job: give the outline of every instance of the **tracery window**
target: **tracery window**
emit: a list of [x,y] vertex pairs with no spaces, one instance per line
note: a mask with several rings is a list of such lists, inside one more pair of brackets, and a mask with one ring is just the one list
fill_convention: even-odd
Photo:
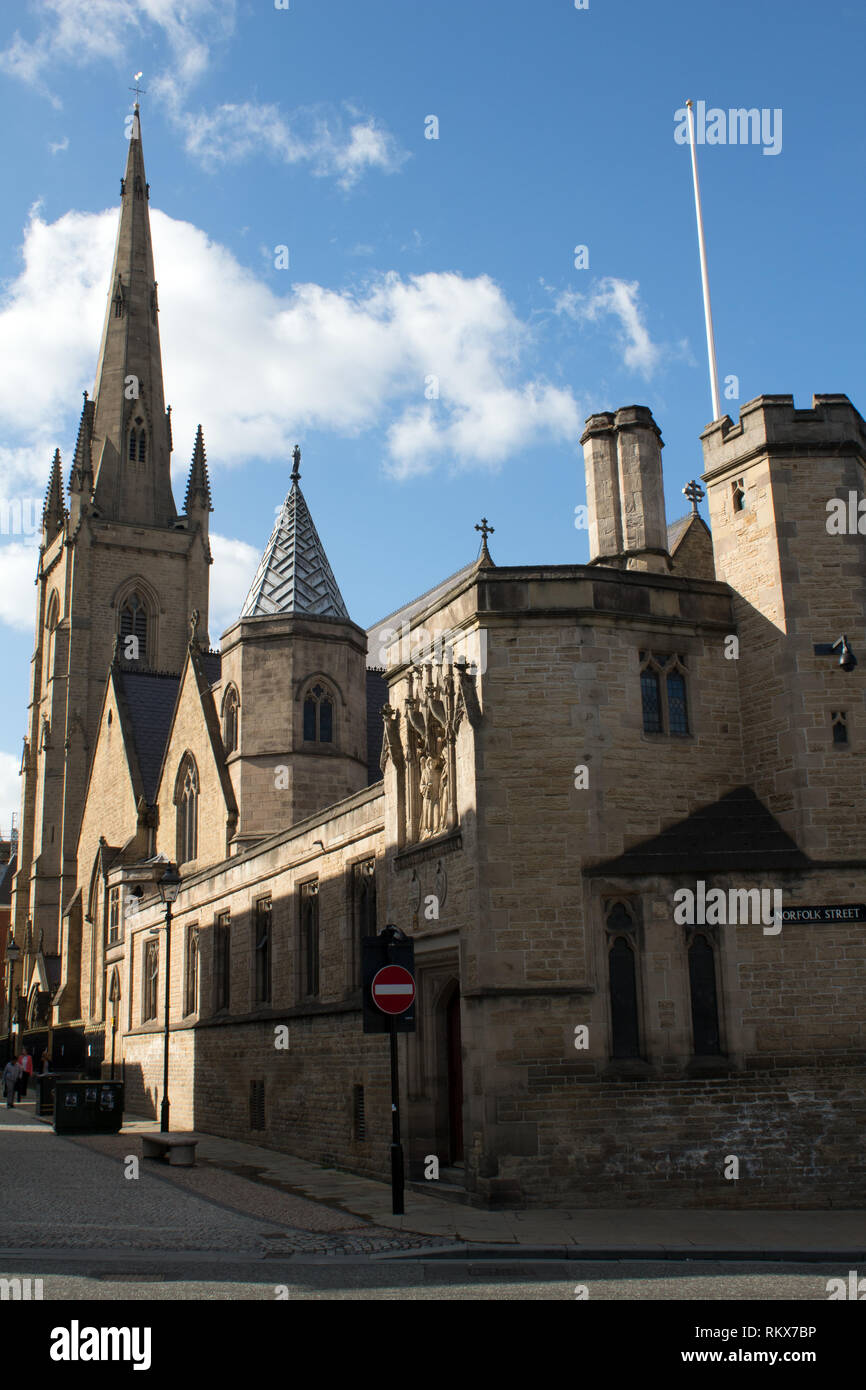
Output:
[[145,941],[144,954],[144,983],[143,1022],[154,1021],[157,1017],[159,958],[159,941]]
[[229,753],[236,750],[238,745],[238,715],[239,703],[237,691],[234,686],[230,686],[225,697],[223,707],[223,739],[225,751]]
[[303,706],[303,738],[307,742],[333,743],[333,723],[334,697],[329,688],[321,682],[317,682],[306,693]]
[[199,936],[199,929],[197,924],[193,924],[188,927],[187,934],[186,996],[185,1001],[185,1015],[195,1014],[198,1010],[199,970],[200,955]]
[[140,661],[143,665],[147,665],[148,611],[141,597],[137,592],[133,592],[124,602],[119,615],[119,632],[121,639],[121,655],[125,661]]
[[643,731],[649,734],[665,734],[673,736],[686,736],[690,735],[686,674],[682,655],[640,652],[641,669],[640,673]]
[[621,902],[613,905],[607,916],[609,997],[610,1001],[612,1055],[614,1059],[640,1058],[639,1021],[637,981],[637,939],[634,920]]
[[689,947],[688,954],[694,1052],[696,1056],[718,1055],[721,1051],[718,1006],[715,969],[715,954],[712,946],[703,934],[695,934]]
[[177,807],[177,854],[178,864],[187,863],[197,858],[197,831],[199,788],[199,782],[196,764],[191,755],[187,754],[182,761],[177,777],[175,800]]

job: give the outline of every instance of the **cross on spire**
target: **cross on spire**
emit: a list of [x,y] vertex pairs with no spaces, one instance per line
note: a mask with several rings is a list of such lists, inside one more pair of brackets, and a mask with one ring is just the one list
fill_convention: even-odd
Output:
[[487,542],[487,534],[493,534],[496,529],[489,525],[486,517],[483,517],[481,523],[475,525],[475,530],[482,532],[482,547],[478,562],[479,564],[494,565],[488,549]]
[[140,71],[134,75],[134,80],[136,84],[134,87],[130,87],[129,90],[133,91],[136,95],[136,108],[139,104],[139,99],[141,94],[146,94],[146,89],[142,89],[138,84],[139,80],[142,76],[144,72]]
[[682,490],[683,493],[692,504],[692,515],[698,515],[698,503],[702,500],[705,495],[704,490],[696,480],[691,480]]

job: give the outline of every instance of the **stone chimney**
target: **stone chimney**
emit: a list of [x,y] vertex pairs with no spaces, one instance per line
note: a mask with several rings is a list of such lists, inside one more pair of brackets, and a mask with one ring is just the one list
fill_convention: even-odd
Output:
[[661,457],[663,440],[649,408],[635,405],[589,417],[581,441],[584,448],[591,563],[662,573],[668,573],[672,565],[668,551]]

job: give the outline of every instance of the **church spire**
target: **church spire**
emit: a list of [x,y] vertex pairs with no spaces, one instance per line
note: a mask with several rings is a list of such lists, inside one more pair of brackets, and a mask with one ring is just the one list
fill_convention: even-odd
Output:
[[64,501],[60,451],[56,448],[53,460],[43,511],[42,523],[46,543],[50,542],[64,526],[67,514]]
[[276,523],[241,611],[240,617],[258,617],[284,614],[349,619],[346,607],[299,485],[301,449],[296,445],[294,450],[291,488]]
[[199,507],[209,512],[213,510],[203,433],[201,424],[198,424],[187,488],[184,509],[188,515],[192,507]]
[[121,181],[121,210],[96,377],[92,433],[92,456],[94,472],[94,506],[98,515],[158,526],[171,526],[177,517],[170,482],[170,433],[164,399],[158,320],[158,307],[148,207],[149,193],[143,158],[138,102],[132,116],[125,176]]

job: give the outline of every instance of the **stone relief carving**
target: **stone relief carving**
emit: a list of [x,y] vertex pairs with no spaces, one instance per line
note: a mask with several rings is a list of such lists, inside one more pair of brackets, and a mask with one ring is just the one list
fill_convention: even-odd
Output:
[[384,733],[381,763],[383,772],[390,760],[398,775],[398,813],[402,844],[423,841],[445,833],[457,824],[456,771],[456,738],[464,713],[474,727],[481,718],[474,682],[464,663],[454,665],[446,661],[438,665],[430,662],[411,667],[408,673],[409,689],[401,712],[388,705],[383,708]]

